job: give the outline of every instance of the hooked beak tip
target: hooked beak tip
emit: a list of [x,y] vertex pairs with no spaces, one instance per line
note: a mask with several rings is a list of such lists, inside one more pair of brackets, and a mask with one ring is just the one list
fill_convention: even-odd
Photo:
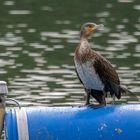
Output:
[[102,30],[103,30],[104,26],[103,24],[98,24],[100,25],[96,25],[95,28],[95,29]]

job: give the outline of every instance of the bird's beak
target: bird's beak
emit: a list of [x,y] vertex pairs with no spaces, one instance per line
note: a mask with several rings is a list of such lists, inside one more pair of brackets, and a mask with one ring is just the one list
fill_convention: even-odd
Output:
[[103,24],[98,24],[97,26],[97,24],[94,26],[94,30],[102,30],[104,26]]

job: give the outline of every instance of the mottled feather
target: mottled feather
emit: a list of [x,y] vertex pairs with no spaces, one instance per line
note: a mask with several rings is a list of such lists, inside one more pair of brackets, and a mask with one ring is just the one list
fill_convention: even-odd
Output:
[[109,91],[112,96],[114,93],[119,100],[121,96],[121,90],[119,77],[116,71],[110,62],[102,56],[101,55],[93,51],[91,52],[95,54],[96,53],[96,56],[94,60],[94,64],[93,65],[96,71],[96,72],[100,77],[102,81],[105,85],[105,91],[107,92]]
[[[87,47],[83,49],[86,49],[84,50],[79,50],[83,47],[77,47],[76,51],[75,52],[75,58],[74,56],[75,61],[75,65],[77,65],[76,63],[80,64],[81,65],[86,63],[87,62],[93,63],[92,64],[92,69],[94,69],[96,73],[97,74],[104,85],[104,89],[106,92],[110,92],[111,95],[115,94],[118,99],[121,97],[120,81],[117,73],[111,63],[101,55],[96,52],[90,48],[90,46]],[[85,89],[86,89],[84,82],[78,73],[78,71],[77,70],[77,74],[82,84],[84,85]],[[93,89],[94,91],[94,87],[93,85]]]

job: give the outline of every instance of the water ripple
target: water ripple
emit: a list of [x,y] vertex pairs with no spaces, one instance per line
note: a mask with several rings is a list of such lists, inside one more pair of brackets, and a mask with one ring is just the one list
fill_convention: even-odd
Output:
[[[117,101],[118,104],[125,103],[140,103],[140,98],[139,94],[140,88],[140,74],[139,70],[140,66],[140,48],[139,44],[140,28],[140,21],[139,14],[140,6],[135,0],[118,0],[117,3],[112,1],[106,2],[102,2],[102,6],[97,0],[91,8],[91,3],[79,1],[73,4],[70,0],[69,3],[73,5],[69,8],[69,4],[64,6],[59,4],[59,2],[48,1],[47,3],[36,1],[22,1],[18,2],[11,0],[5,0],[1,6],[1,16],[0,47],[0,68],[1,80],[4,80],[8,82],[9,92],[8,96],[19,100],[23,106],[33,106],[65,105],[75,105],[84,104],[85,97],[83,85],[79,81],[76,75],[73,59],[75,47],[79,44],[79,30],[82,23],[89,21],[94,21],[97,23],[102,23],[105,25],[104,30],[94,33],[94,37],[91,43],[94,43],[94,49],[107,58],[112,62],[119,75],[122,84],[126,85],[130,90],[137,94],[136,98],[127,95],[123,95],[121,100]],[[107,101],[111,104],[112,98],[110,96]],[[88,7],[85,14],[85,9],[80,7]],[[97,5],[101,5],[99,10]],[[8,106],[12,106],[11,101]]]
[[14,15],[27,15],[32,14],[32,11],[28,10],[11,10],[10,9],[9,14]]

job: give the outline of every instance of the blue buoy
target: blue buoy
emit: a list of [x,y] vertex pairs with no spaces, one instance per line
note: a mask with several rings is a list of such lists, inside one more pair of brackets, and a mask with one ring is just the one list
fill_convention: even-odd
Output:
[[89,107],[32,107],[17,109],[12,109],[6,113],[5,122],[5,137],[8,137],[8,140],[65,140],[133,140],[140,140],[140,105],[108,105],[110,106],[103,107],[96,109]]

